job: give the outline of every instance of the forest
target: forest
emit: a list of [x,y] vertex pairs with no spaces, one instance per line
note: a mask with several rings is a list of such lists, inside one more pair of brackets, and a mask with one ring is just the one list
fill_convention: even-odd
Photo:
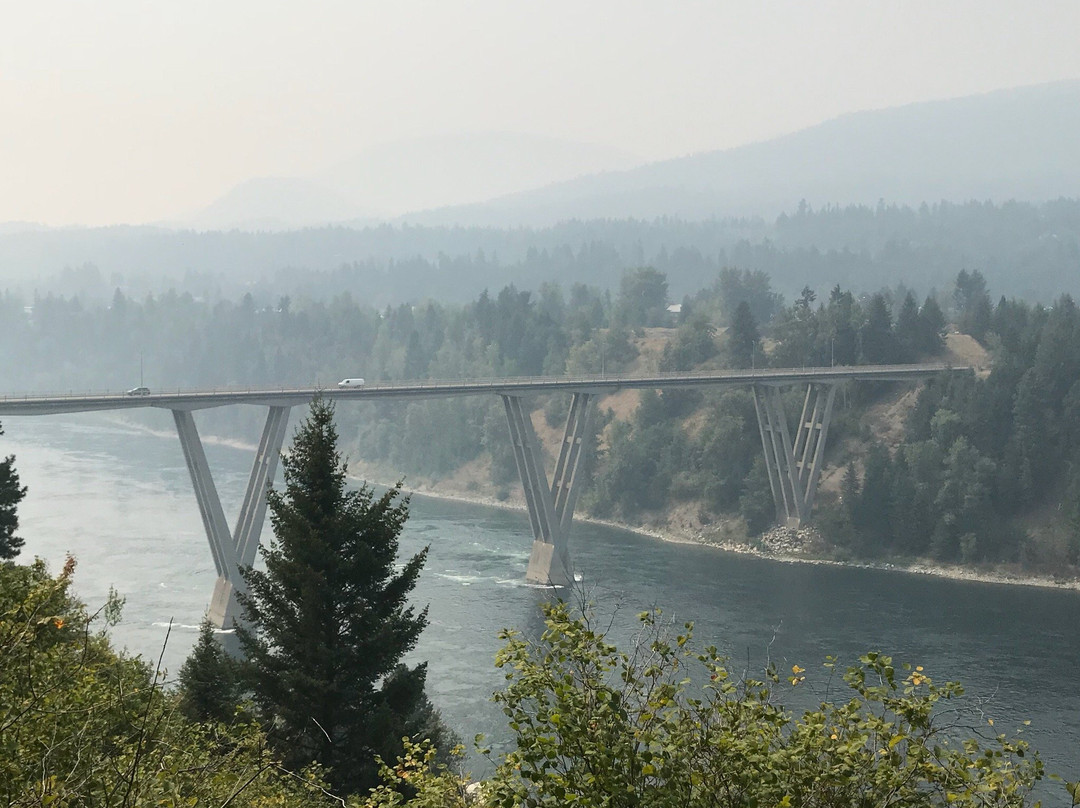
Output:
[[775,288],[793,298],[803,286],[829,283],[866,293],[902,281],[924,295],[936,289],[947,292],[958,269],[976,267],[1000,294],[1049,305],[1058,293],[1080,294],[1075,271],[1080,253],[1080,201],[1063,199],[1039,203],[941,202],[913,207],[898,205],[799,206],[774,219],[732,218],[687,221],[672,217],[649,220],[570,220],[545,228],[441,227],[402,223],[363,227],[326,227],[287,232],[197,232],[148,227],[0,231],[0,286],[21,294],[29,305],[35,295],[78,294],[83,303],[107,303],[118,286],[130,297],[160,296],[171,289],[214,303],[252,294],[258,309],[285,297],[327,300],[343,292],[377,307],[419,302],[416,294],[463,306],[483,292],[512,284],[533,290],[547,282],[567,287],[582,280],[601,288],[616,289],[623,271],[649,265],[666,274],[674,300],[711,284],[723,267],[745,267],[768,272]]
[[[175,291],[134,301],[117,289],[108,305],[84,304],[78,297],[0,298],[1,371],[11,390],[123,390],[142,380],[153,389],[330,386],[347,375],[383,380],[636,372],[759,366],[794,367],[918,361],[942,356],[950,329],[969,335],[988,351],[990,370],[925,385],[908,411],[902,440],[881,443],[867,414],[875,404],[902,394],[895,385],[857,385],[843,391],[825,462],[844,472],[841,484],[824,488],[815,517],[827,545],[819,551],[839,558],[930,557],[943,561],[1011,563],[1052,571],[1077,563],[1080,542],[1080,334],[1076,306],[1067,294],[1048,307],[1003,297],[994,303],[982,272],[961,270],[947,290],[920,300],[902,285],[863,296],[836,285],[820,294],[806,286],[789,304],[762,270],[721,269],[710,283],[672,307],[667,275],[645,266],[624,273],[614,293],[578,283],[566,288],[546,282],[533,292],[509,285],[459,306],[430,300],[376,309],[342,293],[328,300],[279,298],[273,305],[257,305],[253,296],[212,303]],[[632,524],[663,524],[664,513],[687,510],[700,528],[752,542],[775,518],[749,392],[646,391],[637,400],[600,403],[589,439],[583,512]],[[359,404],[340,411],[342,437],[352,456],[389,479],[443,479],[472,468],[471,491],[511,499],[518,483],[501,403],[493,397],[459,401]],[[249,408],[228,408],[203,415],[208,429],[231,435],[254,433],[260,415]],[[559,430],[569,402],[549,396],[534,402],[548,430]],[[791,418],[800,404],[793,389],[787,409]]]

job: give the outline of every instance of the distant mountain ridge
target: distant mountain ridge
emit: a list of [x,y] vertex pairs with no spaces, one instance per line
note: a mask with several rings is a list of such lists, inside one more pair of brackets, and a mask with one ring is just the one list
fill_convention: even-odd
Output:
[[541,226],[568,219],[677,217],[695,221],[715,217],[759,215],[771,218],[805,200],[813,206],[885,203],[915,205],[942,200],[1038,201],[1080,195],[1080,81],[1065,81],[951,99],[848,114],[800,131],[763,142],[594,175],[476,204],[414,213],[400,218],[413,223],[438,225]]
[[264,177],[243,182],[186,221],[183,225],[199,230],[216,230],[281,231],[351,219],[376,219],[375,212],[364,208],[343,194],[322,184],[302,178]]
[[313,177],[258,177],[239,184],[201,211],[171,225],[206,230],[278,231],[342,223],[361,227],[377,220],[388,220],[404,211],[429,208],[456,203],[472,203],[602,171],[641,164],[639,157],[610,147],[515,133],[472,133],[418,138],[368,148]]

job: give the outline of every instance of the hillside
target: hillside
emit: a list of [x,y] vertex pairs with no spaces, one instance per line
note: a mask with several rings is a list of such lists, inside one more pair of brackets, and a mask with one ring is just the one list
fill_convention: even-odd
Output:
[[639,165],[643,161],[631,154],[603,146],[514,133],[464,133],[399,141],[368,148],[310,177],[258,177],[242,182],[200,211],[172,226],[209,230],[279,231],[336,224],[358,227],[389,219],[406,211],[477,202],[599,172]]
[[1004,90],[986,94],[849,114],[773,140],[587,177],[478,204],[409,215],[407,220],[413,223],[503,226],[524,225],[541,226],[567,219],[679,217],[694,220],[714,217],[759,215],[770,218],[798,206],[802,199],[814,206],[887,203],[916,206],[941,200],[1044,200],[1076,194],[1080,180],[1080,80]]

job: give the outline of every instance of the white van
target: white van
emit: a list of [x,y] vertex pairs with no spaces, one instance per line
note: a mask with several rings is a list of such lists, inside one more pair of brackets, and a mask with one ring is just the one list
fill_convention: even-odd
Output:
[[366,381],[362,378],[345,378],[339,382],[337,386],[340,388],[355,387],[363,387]]

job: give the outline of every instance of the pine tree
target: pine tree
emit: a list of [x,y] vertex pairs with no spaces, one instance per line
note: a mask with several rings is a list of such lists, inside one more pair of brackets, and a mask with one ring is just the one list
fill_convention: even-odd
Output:
[[267,494],[275,537],[261,551],[266,570],[244,569],[247,593],[240,597],[247,625],[237,629],[245,660],[242,676],[285,764],[295,768],[314,760],[329,768],[329,780],[340,793],[362,793],[377,783],[376,754],[389,761],[400,755],[402,736],[429,737],[439,746],[447,735],[424,693],[426,664],[406,668],[399,660],[414,647],[427,621],[427,609],[417,612],[406,603],[426,558],[426,549],[411,558],[395,573],[399,535],[408,516],[408,499],[400,494],[400,485],[377,497],[366,484],[354,491],[346,488],[346,465],[339,453],[331,403],[316,399],[307,420],[297,429],[291,452],[282,458],[285,489]]
[[860,331],[862,362],[873,364],[887,364],[895,361],[897,350],[896,338],[892,330],[892,317],[887,303],[883,295],[877,294],[871,298],[867,308],[866,321]]
[[[12,560],[18,555],[24,543],[23,539],[14,535],[19,526],[17,507],[26,494],[27,488],[20,485],[20,479],[14,467],[14,455],[9,455],[0,462],[0,560]],[[0,428],[0,435],[4,434],[2,428]]]
[[903,301],[897,316],[895,331],[896,340],[898,347],[898,359],[905,362],[910,362],[915,360],[920,352],[921,332],[921,324],[918,305],[913,294],[909,291]]
[[866,540],[866,549],[877,554],[889,540],[890,532],[891,462],[888,449],[880,443],[874,443],[867,454],[861,492],[858,497],[858,503],[853,512],[855,525],[859,532]]
[[189,719],[202,722],[211,721],[226,723],[232,722],[241,699],[236,661],[229,657],[221,644],[215,639],[211,623],[205,618],[200,627],[199,640],[179,671],[180,710]]
[[849,461],[841,485],[841,503],[848,516],[853,520],[858,507],[861,488],[859,476],[854,461]]
[[748,303],[744,300],[735,309],[727,336],[727,349],[729,361],[732,367],[739,368],[749,368],[763,362],[764,358],[760,344],[760,336],[757,325]]
[[772,495],[767,468],[760,457],[755,460],[745,481],[744,489],[740,498],[740,511],[747,523],[747,527],[751,534],[757,534],[766,530],[776,519],[776,510]]
[[920,333],[918,346],[921,353],[933,355],[941,353],[944,348],[944,337],[946,326],[945,316],[937,302],[933,297],[928,296],[919,312]]

